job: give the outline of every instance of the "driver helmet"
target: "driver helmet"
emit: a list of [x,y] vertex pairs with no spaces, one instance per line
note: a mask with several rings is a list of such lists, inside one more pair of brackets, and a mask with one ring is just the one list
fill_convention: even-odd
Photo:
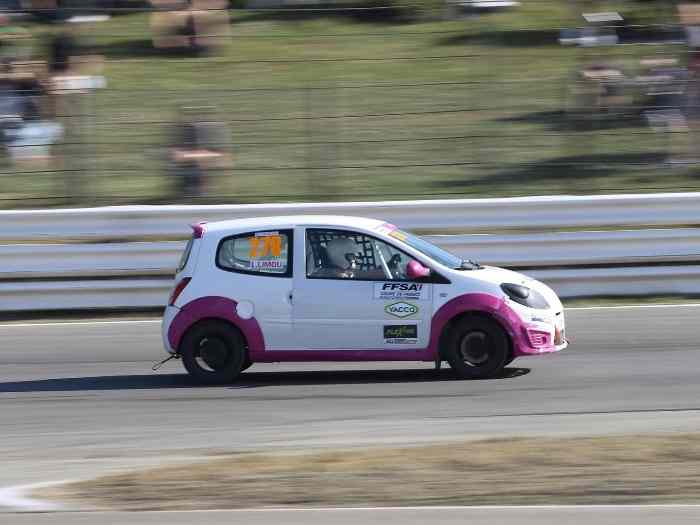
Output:
[[336,238],[327,243],[326,249],[330,263],[334,266],[343,270],[351,268],[356,259],[360,256],[361,252],[360,248],[354,239],[347,238]]

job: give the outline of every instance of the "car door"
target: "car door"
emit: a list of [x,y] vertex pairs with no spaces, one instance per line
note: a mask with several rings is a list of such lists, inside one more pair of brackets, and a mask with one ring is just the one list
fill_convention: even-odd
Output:
[[321,228],[308,228],[297,229],[297,250],[303,249],[303,253],[297,253],[298,266],[294,276],[293,299],[293,317],[295,340],[302,350],[416,350],[428,347],[430,324],[432,313],[432,284],[413,282],[402,276],[400,269],[413,259],[394,246],[372,235],[347,229]]
[[255,318],[262,330],[266,350],[288,349],[293,331],[291,296],[292,292],[293,256],[293,230],[261,230],[238,234],[223,238],[219,243],[217,250],[216,264],[218,269],[230,273],[224,274],[217,279],[217,289],[221,295],[235,300],[238,304],[239,314],[247,318]]

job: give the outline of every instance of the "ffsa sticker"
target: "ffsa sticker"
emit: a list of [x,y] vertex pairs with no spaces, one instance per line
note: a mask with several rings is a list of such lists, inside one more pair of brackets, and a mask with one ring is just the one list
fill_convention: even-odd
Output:
[[380,282],[374,284],[374,298],[381,300],[398,300],[396,299],[419,301],[430,300],[432,287],[430,284],[404,282]]
[[383,328],[384,344],[416,344],[418,336],[417,331],[417,325],[385,325]]

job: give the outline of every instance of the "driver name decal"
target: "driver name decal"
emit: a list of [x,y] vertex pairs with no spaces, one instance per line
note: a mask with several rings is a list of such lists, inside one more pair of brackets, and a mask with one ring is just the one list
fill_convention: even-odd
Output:
[[406,282],[380,282],[374,284],[374,298],[380,300],[398,300],[396,299],[419,301],[431,299],[431,293],[432,287],[430,284]]
[[250,269],[252,270],[265,271],[263,270],[274,271],[279,271],[283,272],[286,268],[286,260],[282,259],[265,259],[267,260],[252,259],[250,262]]

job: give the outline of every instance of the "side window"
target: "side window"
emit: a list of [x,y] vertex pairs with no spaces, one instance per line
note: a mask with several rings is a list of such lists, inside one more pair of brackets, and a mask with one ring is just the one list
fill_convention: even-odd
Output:
[[219,244],[216,261],[218,267],[225,270],[238,272],[273,276],[288,277],[292,276],[291,253],[291,230],[283,231],[262,231],[243,234],[225,238]]
[[186,246],[182,254],[176,270],[176,274],[180,272],[186,267],[190,257],[192,248],[194,242],[194,238],[190,238],[186,245]]
[[406,265],[414,259],[383,241],[367,235],[351,231],[324,229],[306,229],[306,276],[310,278],[372,280],[407,280]]

